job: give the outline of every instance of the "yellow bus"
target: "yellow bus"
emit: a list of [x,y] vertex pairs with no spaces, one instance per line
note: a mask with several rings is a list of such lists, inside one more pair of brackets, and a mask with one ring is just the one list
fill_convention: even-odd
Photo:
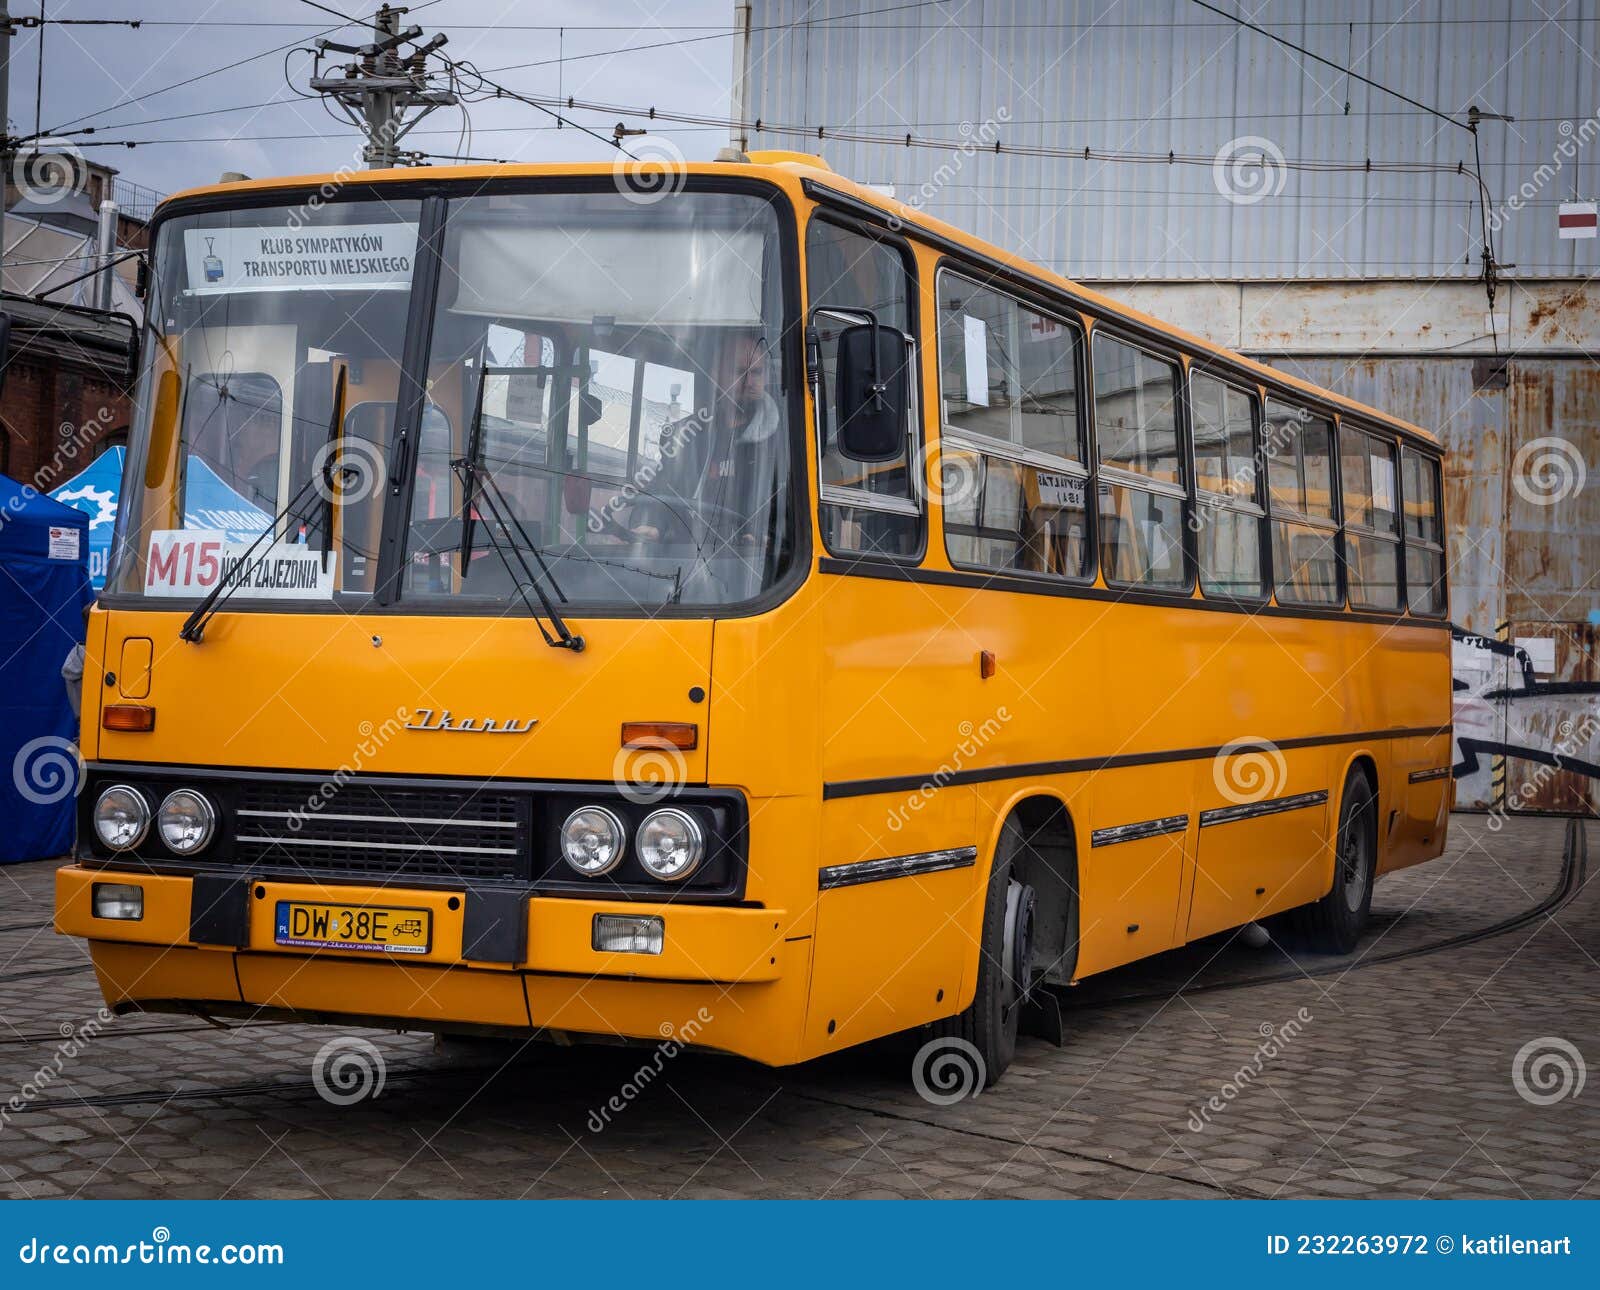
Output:
[[1452,757],[1440,449],[1429,433],[1161,324],[790,153],[751,153],[638,178],[602,165],[466,167],[229,183],[171,198],[154,218],[139,392],[110,575],[89,627],[79,844],[57,881],[57,929],[85,939],[112,1008],[573,1040],[683,1041],[777,1065],[919,1028],[973,1053],[992,1082],[1012,1058],[1025,999],[1128,962],[1263,919],[1328,952],[1355,946],[1379,875],[1440,854]]

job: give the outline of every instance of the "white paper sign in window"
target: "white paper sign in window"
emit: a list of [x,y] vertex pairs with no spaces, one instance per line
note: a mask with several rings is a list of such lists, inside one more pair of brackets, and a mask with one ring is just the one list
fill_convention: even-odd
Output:
[[970,404],[985,407],[990,406],[987,349],[987,328],[983,319],[963,314],[966,401]]
[[1370,455],[1372,478],[1372,506],[1374,510],[1392,513],[1396,510],[1395,473],[1393,459],[1386,453],[1374,453]]
[[189,291],[200,295],[321,288],[404,288],[410,283],[418,238],[415,224],[381,223],[293,229],[283,226],[191,229],[184,232]]
[[194,597],[206,595],[222,578],[238,584],[235,593],[241,597],[273,599],[328,599],[333,595],[337,552],[324,553],[305,544],[276,542],[264,550],[258,547],[248,575],[243,572],[249,543],[231,541],[223,530],[157,530],[150,535],[145,568],[145,593],[151,596]]
[[1036,475],[1041,505],[1070,509],[1081,509],[1085,502],[1085,481],[1081,477],[1063,473],[1038,471]]

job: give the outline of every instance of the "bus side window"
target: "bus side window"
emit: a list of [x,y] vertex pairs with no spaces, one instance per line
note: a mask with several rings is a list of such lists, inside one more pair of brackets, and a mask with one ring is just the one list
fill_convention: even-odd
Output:
[[1196,530],[1200,581],[1205,594],[1259,600],[1266,596],[1262,559],[1264,512],[1261,505],[1255,446],[1256,396],[1206,374],[1191,369],[1190,386],[1197,495]]
[[1088,537],[1087,480],[1078,389],[1082,334],[1074,323],[1041,311],[1013,297],[943,269],[938,277],[941,429],[938,476],[948,554],[953,564],[1084,580],[1092,575],[1092,549]]
[[[895,558],[915,558],[923,548],[923,523],[918,472],[921,467],[915,398],[909,411],[905,443],[899,455],[885,462],[854,462],[839,452],[832,433],[839,419],[832,402],[836,391],[839,337],[849,327],[862,323],[868,310],[880,324],[906,333],[915,351],[910,305],[911,279],[907,258],[894,246],[819,217],[811,219],[806,242],[809,317],[818,342],[818,370],[815,390],[819,468],[820,521],[826,546],[834,552]],[[910,387],[917,386],[914,367]]]
[[1405,544],[1405,578],[1411,613],[1441,617],[1448,607],[1445,579],[1439,462],[1407,447],[1402,452],[1403,476],[1402,480]]
[[1400,608],[1398,497],[1394,445],[1362,431],[1341,426],[1341,495],[1344,515],[1346,568],[1352,607],[1392,611]]
[[1184,558],[1184,512],[1186,497],[1177,418],[1178,364],[1096,330],[1093,342],[1094,419],[1099,466],[1102,566],[1108,582],[1167,590],[1182,590],[1190,586]]
[[1272,555],[1277,598],[1283,603],[1338,605],[1339,599],[1337,552],[1338,527],[1333,495],[1332,423],[1303,409],[1268,399],[1262,453],[1266,458],[1272,519]]

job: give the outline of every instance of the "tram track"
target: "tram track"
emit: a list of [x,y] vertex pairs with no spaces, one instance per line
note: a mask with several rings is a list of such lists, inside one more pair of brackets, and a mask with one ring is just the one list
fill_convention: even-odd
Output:
[[[82,1108],[108,1108],[138,1105],[220,1101],[238,1097],[317,1094],[311,1079],[282,1079],[203,1087],[146,1089],[96,1095],[40,1099],[25,1104],[12,1113],[68,1110]],[[426,1078],[436,1083],[459,1082],[478,1075],[493,1076],[505,1068],[499,1065],[478,1067],[387,1067],[383,1074],[383,1086]]]
[[17,972],[0,975],[0,986],[21,980],[65,975],[93,971],[92,964],[86,963],[53,967],[29,969]]
[[[294,1024],[282,1021],[260,1021],[243,1023],[226,1027],[207,1024],[189,1025],[161,1025],[98,1031],[91,1037],[96,1044],[105,1041],[125,1041],[136,1038],[182,1034],[205,1034],[214,1035]],[[0,1037],[0,1048],[63,1043],[81,1037],[78,1030],[64,1034],[58,1031],[25,1033]]]
[[1501,936],[1559,912],[1579,894],[1587,880],[1587,834],[1581,819],[1569,819],[1563,848],[1562,865],[1556,886],[1533,907],[1485,926],[1432,941],[1379,954],[1307,966],[1298,964],[1292,969],[1194,985],[1171,990],[1152,990],[1077,1003],[1065,992],[1056,992],[1064,1014],[1172,1000],[1181,997],[1345,974],[1473,945]]

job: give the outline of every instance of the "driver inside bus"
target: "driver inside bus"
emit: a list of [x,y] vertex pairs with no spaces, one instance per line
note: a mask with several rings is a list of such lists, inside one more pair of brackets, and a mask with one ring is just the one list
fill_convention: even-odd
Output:
[[660,469],[645,487],[631,517],[630,532],[637,541],[653,541],[685,534],[685,526],[698,513],[721,543],[745,549],[758,545],[782,487],[785,445],[778,406],[768,391],[768,345],[763,335],[745,332],[734,335],[722,348],[715,373],[713,408],[709,418],[695,414],[662,427]]

